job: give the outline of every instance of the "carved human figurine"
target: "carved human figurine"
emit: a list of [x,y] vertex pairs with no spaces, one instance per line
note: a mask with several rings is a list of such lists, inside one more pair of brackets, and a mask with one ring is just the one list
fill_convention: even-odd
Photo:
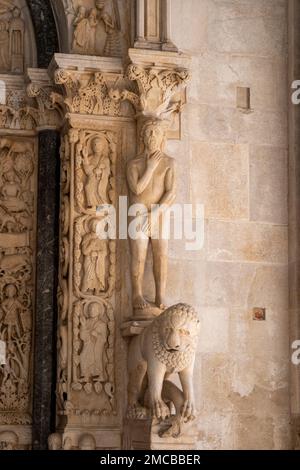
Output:
[[98,22],[97,15],[97,9],[94,8],[90,11],[88,19],[89,23],[89,37],[88,50],[88,54],[95,54],[95,42],[96,30]]
[[78,8],[78,12],[73,24],[74,27],[73,52],[77,53],[86,54],[95,54],[95,42],[96,28],[98,23],[97,16],[97,10],[94,8],[92,9],[87,17],[86,7],[82,6]]
[[[142,204],[145,208],[145,212],[142,216],[142,231],[145,236],[141,237],[130,238],[131,250],[131,268],[133,303],[134,312],[148,309],[150,305],[143,295],[143,285],[145,266],[149,241],[151,241],[153,256],[153,271],[156,291],[155,300],[156,307],[163,311],[164,307],[164,299],[167,277],[168,249],[168,240],[163,238],[161,230],[163,223],[166,209],[173,204],[176,196],[175,173],[175,161],[163,152],[163,146],[165,138],[165,126],[163,122],[158,120],[148,120],[141,129],[141,141],[144,147],[142,154],[128,163],[127,176],[131,204]],[[152,205],[158,205],[153,210]]]
[[7,22],[1,21],[0,22],[0,70],[3,71],[8,71],[9,69],[9,35]]
[[73,22],[74,30],[73,48],[73,52],[83,53],[87,51],[88,47],[88,21],[86,17],[86,9],[84,6],[80,6],[78,10],[77,15]]
[[23,305],[21,303],[18,299],[17,294],[17,288],[12,284],[8,284],[5,288],[4,292],[6,297],[2,304],[0,308],[0,314],[2,313],[3,318],[2,319],[3,324],[7,327],[7,340],[10,342],[16,332],[18,338],[20,335],[20,318],[21,314],[24,309]]
[[80,365],[81,377],[87,382],[89,382],[91,378],[95,378],[101,382],[105,382],[104,357],[105,347],[107,340],[107,325],[105,319],[105,315],[104,306],[98,303],[94,302],[88,305],[86,317],[82,315],[80,327],[80,337],[83,342],[83,347],[80,356]]
[[108,203],[108,191],[110,172],[109,145],[105,137],[100,136],[93,139],[91,146],[92,152],[90,156],[87,148],[84,149],[83,154],[83,166],[87,179],[85,186],[85,191],[87,206],[90,208],[96,208],[98,206]]
[[24,37],[25,25],[23,20],[21,17],[21,10],[17,7],[15,7],[12,12],[12,19],[10,22],[9,35],[10,33],[10,46],[11,68],[12,72],[22,73],[24,69]]
[[17,178],[13,170],[10,170],[4,174],[4,183],[1,189],[2,200],[1,203],[8,211],[13,212],[23,212],[21,211],[29,212],[25,202],[21,198],[22,194],[22,190],[20,185],[17,180]]
[[97,295],[106,290],[106,260],[108,253],[107,241],[99,238],[97,231],[98,220],[93,218],[89,225],[90,232],[83,237],[81,248],[84,259],[83,266],[82,291],[87,294],[92,294]]
[[111,7],[112,11],[112,15],[108,13],[105,9],[105,0],[96,0],[96,6],[100,13],[100,18],[104,23],[106,35],[106,39],[104,49],[104,56],[111,57],[117,57],[121,55],[122,49],[122,41],[120,27],[120,22],[118,6],[115,1],[112,2]]

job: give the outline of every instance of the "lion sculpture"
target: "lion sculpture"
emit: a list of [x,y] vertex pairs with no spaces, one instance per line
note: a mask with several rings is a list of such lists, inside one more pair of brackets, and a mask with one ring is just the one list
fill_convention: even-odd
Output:
[[[193,308],[186,304],[178,304],[166,310],[149,325],[140,335],[133,338],[129,348],[128,366],[129,370],[128,399],[128,411],[127,415],[129,419],[143,419],[149,416],[149,412],[160,421],[169,420],[171,425],[162,436],[170,435],[177,438],[181,432],[181,423],[194,420],[196,411],[194,402],[193,375],[196,347],[200,324],[197,314]],[[182,387],[182,391],[167,378],[174,373],[178,373]],[[170,412],[175,409],[175,414]]]

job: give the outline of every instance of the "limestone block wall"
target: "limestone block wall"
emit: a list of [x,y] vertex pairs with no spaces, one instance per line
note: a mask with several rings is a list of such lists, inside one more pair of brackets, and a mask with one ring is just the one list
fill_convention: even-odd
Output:
[[[300,106],[290,103],[289,124],[289,228],[289,285],[290,299],[289,303],[290,311],[290,338],[291,344],[300,339],[300,324],[299,267],[299,204],[300,200],[299,167],[299,147],[300,139],[299,128]],[[300,15],[300,4],[298,0],[291,0],[289,11],[289,83],[299,79],[300,73],[299,49],[300,43],[300,35],[298,26]],[[291,363],[291,408],[293,428],[293,446],[299,450],[300,436],[300,381],[299,366]]]
[[[289,373],[290,355],[288,301],[288,203],[287,32],[288,1],[282,0],[172,0],[172,18],[173,40],[180,50],[191,55],[193,79],[188,90],[188,103],[182,118],[182,141],[169,141],[168,153],[177,159],[179,177],[178,202],[205,204],[205,247],[199,252],[185,252],[184,242],[174,241],[171,245],[169,265],[168,302],[186,301],[198,308],[202,321],[202,326],[195,375],[198,408],[200,412],[198,431],[198,449],[285,449],[290,447],[289,418]],[[237,87],[250,87],[250,110],[239,109],[237,99]],[[266,321],[253,320],[254,308],[266,309]]]

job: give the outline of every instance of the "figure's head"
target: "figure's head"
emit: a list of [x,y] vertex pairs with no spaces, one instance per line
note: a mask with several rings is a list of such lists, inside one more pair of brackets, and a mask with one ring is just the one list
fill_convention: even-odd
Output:
[[102,317],[104,312],[104,309],[102,305],[98,303],[94,302],[93,302],[89,304],[88,309],[88,317],[91,318],[96,318],[100,316]]
[[172,353],[183,352],[192,346],[195,347],[197,337],[199,330],[200,323],[197,314],[193,308],[186,304],[178,304],[168,309],[160,315],[156,321],[158,324],[158,332],[161,344],[167,352]]
[[5,173],[5,178],[7,182],[15,182],[15,175],[13,170],[10,170]]
[[17,7],[15,7],[12,12],[13,17],[15,18],[19,18],[21,16],[21,12],[19,8]]
[[164,144],[165,138],[165,125],[163,121],[159,120],[148,120],[144,125],[141,130],[141,140],[145,147],[145,149],[152,153],[157,150],[162,150]]
[[96,8],[92,8],[89,15],[90,18],[97,18],[97,15],[98,13]]
[[86,13],[86,8],[84,6],[80,6],[78,10],[78,12],[79,16],[84,17]]
[[52,433],[48,438],[48,449],[51,450],[60,450],[62,447],[62,437],[61,435],[57,433]]
[[96,154],[108,155],[109,151],[109,147],[107,139],[103,136],[99,136],[99,137],[94,138],[91,145],[92,149],[92,151]]
[[96,443],[94,437],[90,434],[86,434],[88,433],[84,434],[79,438],[79,442],[78,445],[80,450],[95,450],[96,448]]
[[5,288],[5,293],[7,298],[14,298],[17,294],[17,290],[16,286],[12,284],[8,284]]
[[103,10],[105,5],[105,0],[96,0],[96,8],[100,10]]
[[88,225],[90,232],[97,233],[98,223],[99,225],[99,219],[95,218],[94,218],[92,219],[91,219]]

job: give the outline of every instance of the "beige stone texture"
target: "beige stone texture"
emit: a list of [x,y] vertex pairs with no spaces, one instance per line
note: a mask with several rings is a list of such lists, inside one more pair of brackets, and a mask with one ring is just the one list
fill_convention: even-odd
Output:
[[279,226],[270,224],[254,223],[244,223],[221,221],[209,221],[209,259],[213,260],[238,262],[242,261],[249,262],[272,263],[287,263],[287,228],[283,226]]
[[248,219],[248,196],[249,192],[248,181],[249,174],[248,149],[248,145],[223,144],[197,143],[192,143],[192,157],[190,169],[191,175],[191,184],[192,200],[193,204],[204,204],[205,210],[205,217],[210,218],[233,219]]
[[287,154],[286,150],[269,147],[263,147],[251,146],[250,151],[250,219],[258,222],[262,221],[277,224],[288,224],[288,202],[287,198],[288,190],[288,175]]
[[[181,167],[178,199],[204,205],[205,217],[205,241],[203,249],[192,256],[182,248],[183,243],[171,242],[170,281],[168,288],[168,300],[187,293],[200,314],[201,326],[195,373],[195,387],[199,412],[198,449],[287,449],[291,445],[289,427],[289,370],[290,358],[289,325],[288,238],[296,247],[297,239],[295,234],[297,211],[293,205],[291,214],[295,229],[289,236],[288,227],[288,206],[287,29],[288,2],[281,0],[186,0],[173,0],[173,39],[180,50],[191,55],[192,80],[187,90],[187,105],[182,116],[182,142],[170,142],[168,147]],[[295,255],[289,270],[294,289],[290,293],[291,308],[298,308],[299,302],[296,285],[299,278]],[[237,108],[237,87],[250,87],[250,112],[243,112]],[[266,321],[253,321],[253,308],[266,308]],[[299,201],[299,193],[293,191],[290,197]],[[298,380],[294,369],[294,383]]]

